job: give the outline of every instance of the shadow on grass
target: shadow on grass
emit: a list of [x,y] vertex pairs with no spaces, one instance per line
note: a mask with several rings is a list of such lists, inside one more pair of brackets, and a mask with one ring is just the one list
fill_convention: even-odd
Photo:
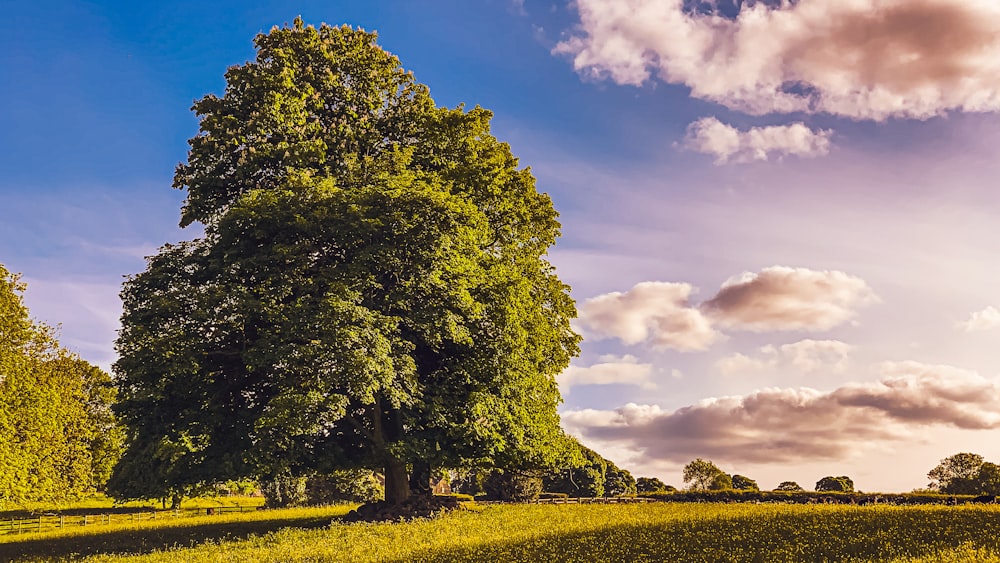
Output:
[[100,554],[142,554],[177,547],[188,547],[211,541],[244,539],[252,535],[260,535],[286,528],[316,529],[328,526],[332,518],[328,516],[289,517],[276,514],[274,519],[214,523],[202,521],[188,525],[178,524],[166,527],[157,527],[130,529],[100,530],[81,535],[56,537],[44,535],[25,540],[0,543],[0,561],[15,561],[45,558],[60,559],[71,559]]
[[634,562],[732,562],[879,561],[900,557],[932,556],[964,545],[1000,553],[1000,525],[996,514],[941,514],[905,515],[901,518],[885,519],[875,512],[858,512],[853,514],[805,519],[800,516],[787,516],[724,518],[661,524],[628,525],[611,523],[596,530],[509,540],[499,540],[455,547],[422,550],[386,563],[503,561],[511,563],[625,561]]

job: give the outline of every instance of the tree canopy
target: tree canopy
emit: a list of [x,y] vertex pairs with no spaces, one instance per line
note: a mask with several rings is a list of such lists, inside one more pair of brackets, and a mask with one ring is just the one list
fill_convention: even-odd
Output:
[[711,461],[698,458],[688,463],[683,469],[683,482],[689,485],[690,490],[696,491],[713,490],[722,490],[732,488],[732,478]]
[[928,477],[931,481],[930,488],[948,494],[968,494],[972,495],[985,494],[1000,495],[1000,467],[990,462],[985,461],[982,455],[966,452],[952,455],[944,459],[928,473]]
[[748,477],[741,475],[735,474],[731,476],[732,488],[738,490],[758,491],[759,489],[758,483],[754,480]]
[[0,507],[35,502],[57,503],[73,499],[83,493],[103,486],[120,452],[122,435],[111,411],[114,391],[109,375],[61,347],[51,327],[32,321],[21,297],[26,286],[17,277],[0,265]]
[[802,491],[804,490],[797,482],[791,481],[783,481],[773,490],[778,491]]
[[846,476],[827,476],[816,482],[815,490],[819,492],[829,491],[842,492],[854,492],[854,485],[853,480]]
[[201,124],[186,161],[177,167],[173,186],[186,191],[181,225],[202,224],[204,237],[162,248],[142,273],[127,280],[116,370],[120,384],[120,414],[130,427],[132,442],[113,480],[121,497],[157,497],[188,490],[206,482],[253,476],[269,478],[308,472],[371,468],[384,473],[387,501],[401,501],[413,490],[425,492],[432,467],[490,466],[549,467],[565,449],[556,408],[560,398],[554,378],[578,352],[579,337],[568,326],[576,307],[545,255],[560,233],[551,199],[536,189],[533,176],[490,131],[490,111],[440,108],[394,57],[377,46],[375,34],[343,27],[307,27],[298,18],[294,25],[257,36],[255,60],[228,69],[224,96],[208,95],[193,105]]

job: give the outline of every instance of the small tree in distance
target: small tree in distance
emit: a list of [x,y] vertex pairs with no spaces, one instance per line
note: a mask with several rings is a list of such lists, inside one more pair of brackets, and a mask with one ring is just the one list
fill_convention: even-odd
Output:
[[734,474],[731,479],[733,489],[740,490],[758,491],[759,487],[756,481],[747,477],[742,475]]
[[854,483],[848,476],[841,476],[835,477],[831,476],[827,476],[818,481],[815,488],[816,492],[854,492]]
[[729,476],[712,462],[698,458],[686,464],[683,470],[683,479],[684,483],[689,484],[689,489],[693,491],[718,490],[731,488],[732,482]]
[[783,481],[773,490],[778,491],[788,491],[792,492],[801,491],[805,490],[797,483],[793,481]]
[[677,488],[667,485],[659,479],[654,477],[641,477],[636,480],[636,488],[638,493],[652,493],[671,492],[676,490]]
[[981,455],[970,453],[958,453],[944,459],[927,474],[931,481],[928,488],[948,494],[965,494],[969,495],[988,494],[1000,494],[1000,468],[995,464],[985,461]]

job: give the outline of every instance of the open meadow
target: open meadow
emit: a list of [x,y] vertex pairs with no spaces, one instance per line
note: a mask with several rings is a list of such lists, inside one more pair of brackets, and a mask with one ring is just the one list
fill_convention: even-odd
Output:
[[163,562],[327,561],[362,562],[560,561],[575,562],[606,561],[654,562],[663,561],[745,562],[760,561],[1000,561],[1000,508],[993,506],[926,507],[753,504],[690,504],[656,503],[641,505],[480,505],[436,519],[384,524],[343,524],[338,521],[351,507],[275,510],[157,521],[0,538],[1,559],[14,561]]

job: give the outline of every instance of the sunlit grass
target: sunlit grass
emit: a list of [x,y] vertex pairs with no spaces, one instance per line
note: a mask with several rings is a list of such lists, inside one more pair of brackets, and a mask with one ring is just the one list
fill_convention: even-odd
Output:
[[613,561],[648,562],[671,561],[739,562],[744,561],[892,561],[899,563],[926,561],[1000,561],[1000,508],[977,506],[868,507],[796,505],[655,504],[643,505],[520,505],[490,506],[478,511],[462,511],[434,520],[381,524],[328,524],[329,519],[346,512],[347,508],[265,511],[252,515],[201,517],[177,524],[183,534],[172,534],[164,527],[161,538],[147,530],[142,542],[124,533],[95,531],[79,538],[103,546],[100,550],[69,552],[50,549],[45,556],[39,553],[34,560],[78,560],[83,553],[91,553],[90,562],[281,562],[290,561],[313,562],[505,561],[520,562],[551,561]]

